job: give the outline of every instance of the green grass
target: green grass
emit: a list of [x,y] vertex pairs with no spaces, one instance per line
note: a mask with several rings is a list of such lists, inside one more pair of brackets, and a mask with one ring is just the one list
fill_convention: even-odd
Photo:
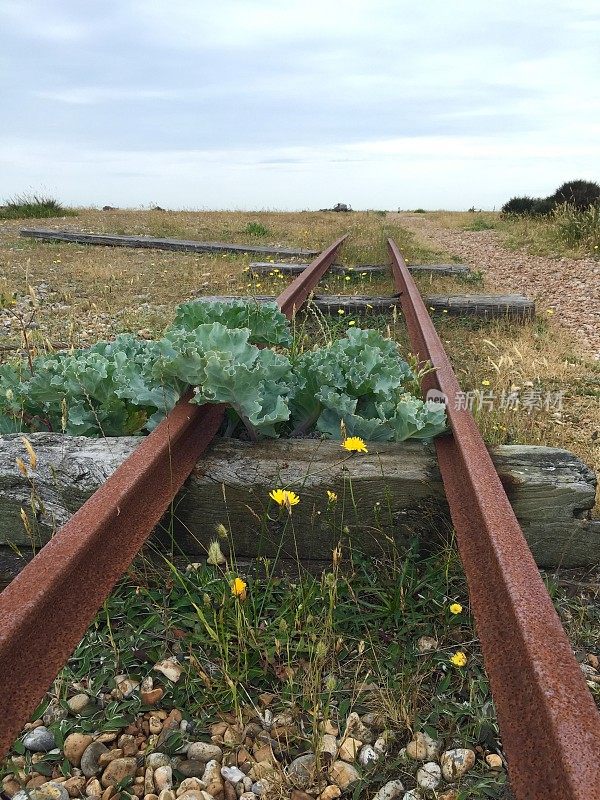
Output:
[[0,207],[0,219],[8,220],[13,219],[46,218],[60,216],[76,216],[77,212],[72,209],[66,208],[53,198],[49,197],[34,195],[19,195],[7,201],[5,206]]
[[254,222],[249,222],[244,229],[244,233],[247,233],[248,235],[260,237],[265,237],[269,235],[269,230],[265,226],[260,223]]

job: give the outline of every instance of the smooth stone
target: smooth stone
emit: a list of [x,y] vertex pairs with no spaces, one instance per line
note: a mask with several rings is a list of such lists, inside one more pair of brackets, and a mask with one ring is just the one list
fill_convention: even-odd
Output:
[[314,798],[302,790],[298,789],[293,789],[290,796],[290,800],[314,800]]
[[414,736],[412,741],[407,744],[406,749],[406,753],[409,758],[420,761],[431,761],[438,758],[441,747],[440,743],[434,740],[425,732],[417,732]]
[[63,750],[65,758],[74,766],[79,767],[83,753],[92,742],[94,738],[90,735],[81,733],[72,733],[65,738]]
[[404,787],[402,781],[398,779],[394,779],[383,785],[373,797],[372,800],[397,800],[404,792]]
[[27,733],[23,738],[23,744],[26,749],[32,752],[48,752],[56,747],[54,734],[44,726],[40,726]]
[[379,755],[376,751],[372,745],[366,744],[360,750],[358,754],[358,761],[364,768],[375,762],[379,759]]
[[341,795],[341,790],[338,786],[332,785],[328,785],[324,790],[318,797],[318,800],[337,800]]
[[108,748],[101,742],[93,741],[86,749],[82,755],[80,763],[83,774],[87,777],[93,777],[101,770],[101,766],[98,760],[103,753],[109,752]]
[[101,796],[103,790],[100,783],[97,778],[93,778],[88,781],[85,791],[86,796]]
[[428,636],[423,636],[418,639],[417,646],[418,651],[422,654],[428,652],[432,652],[438,648],[438,641],[434,637]]
[[384,715],[379,712],[373,711],[375,712],[368,712],[362,715],[361,719],[364,724],[369,728],[375,729],[379,731],[383,730],[385,726],[385,719]]
[[187,760],[202,761],[205,763],[211,760],[222,761],[223,753],[221,748],[217,745],[203,742],[195,742],[190,744],[187,751]]
[[347,789],[360,780],[360,775],[354,766],[342,760],[337,760],[330,766],[328,773],[331,780],[343,791]]
[[[244,792],[239,796],[239,800],[254,800],[255,796],[252,792]],[[313,798],[309,799],[313,800]]]
[[14,795],[13,800],[69,800],[69,794],[62,784],[50,781],[37,788],[28,791],[23,790]]
[[423,800],[423,794],[417,789],[412,789],[404,794],[402,800]]
[[474,765],[476,757],[474,751],[464,748],[456,748],[444,752],[441,757],[440,762],[443,776],[446,781],[450,781],[458,779],[465,775]]
[[115,677],[116,690],[117,697],[120,699],[126,699],[130,697],[141,684],[137,681],[130,678],[126,675],[119,675]]
[[202,778],[206,767],[206,762],[194,760],[185,759],[178,765],[177,769],[186,777],[195,777]]
[[344,738],[351,736],[359,740],[363,743],[371,744],[375,738],[372,732],[362,721],[357,712],[352,712],[347,718]]
[[143,800],[158,800],[158,795],[157,795],[153,793],[147,793],[149,794],[145,794]]
[[201,791],[205,788],[205,784],[199,778],[195,777],[185,778],[181,783],[176,792],[177,797],[179,797],[186,792],[191,791]]
[[167,754],[160,752],[154,752],[146,755],[145,762],[146,766],[154,770],[164,766],[170,766],[171,764],[170,758]]
[[437,788],[441,781],[441,770],[439,765],[435,762],[428,762],[418,769],[416,777],[417,783],[419,787],[426,791],[432,791]]
[[266,792],[264,785],[260,781],[256,781],[256,782],[252,784],[251,789],[252,793],[256,796],[261,796]]
[[318,750],[321,756],[327,756],[330,760],[334,760],[338,751],[338,747],[336,737],[330,734],[324,734],[320,739]]
[[158,800],[176,800],[175,792],[169,789],[165,789],[160,792],[160,793],[158,797]]
[[501,770],[503,767],[503,763],[502,759],[499,755],[495,754],[489,754],[484,758],[488,766],[489,767],[494,770]]
[[85,777],[81,776],[73,776],[69,778],[62,784],[71,798],[80,797],[85,787],[86,781]]
[[354,761],[363,744],[363,742],[352,737],[347,737],[341,744],[339,748],[338,757],[342,760],[350,762]]
[[387,742],[386,738],[382,736],[378,738],[375,742],[373,746],[375,752],[379,757],[385,754],[387,750]]
[[56,722],[59,722],[67,718],[68,714],[68,710],[64,708],[55,701],[51,701],[43,715],[42,719],[45,726],[48,726]]
[[221,776],[232,783],[236,784],[243,780],[247,776],[238,767],[232,766],[225,766],[221,768]]
[[101,784],[105,787],[114,786],[129,777],[134,777],[137,769],[137,762],[134,757],[116,759],[110,762],[104,771],[101,778]]
[[223,792],[223,779],[221,775],[221,764],[215,760],[209,760],[206,764],[202,779],[206,786],[206,791],[208,794],[219,795]]
[[314,753],[309,753],[300,756],[293,760],[286,769],[286,775],[291,782],[295,784],[297,788],[305,788],[309,786],[314,777],[316,765],[316,759]]
[[167,766],[162,766],[157,768],[154,772],[153,780],[156,791],[159,795],[162,790],[167,789],[171,789],[173,784],[173,778],[171,765]]
[[155,664],[153,669],[161,673],[166,677],[173,682],[177,682],[181,676],[183,668],[175,658],[169,658]]
[[93,705],[93,702],[87,693],[79,693],[67,700],[67,704],[71,713],[75,715],[80,715]]
[[205,792],[201,789],[191,789],[177,796],[179,798],[183,798],[183,800],[203,800]]

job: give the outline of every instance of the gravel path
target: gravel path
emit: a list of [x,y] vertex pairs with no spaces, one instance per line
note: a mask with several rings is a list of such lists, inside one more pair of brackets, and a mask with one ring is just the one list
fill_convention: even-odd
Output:
[[540,313],[552,308],[556,320],[575,335],[589,356],[600,361],[600,263],[593,259],[554,258],[530,255],[523,251],[512,251],[503,246],[495,230],[473,231],[445,228],[423,215],[404,213],[395,216],[424,243],[443,249],[464,259],[472,268],[484,272],[487,283],[506,293],[519,293],[536,299]]

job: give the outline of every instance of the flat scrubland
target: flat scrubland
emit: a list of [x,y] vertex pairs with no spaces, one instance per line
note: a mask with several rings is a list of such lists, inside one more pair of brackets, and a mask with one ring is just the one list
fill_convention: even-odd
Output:
[[[159,748],[167,756],[178,786],[183,777],[182,741],[214,739],[225,763],[241,766],[260,759],[266,799],[291,798],[289,768],[301,755],[318,750],[324,725],[339,736],[351,721],[354,738],[378,744],[378,760],[357,764],[361,782],[343,790],[346,797],[369,798],[389,779],[401,779],[408,790],[415,786],[418,763],[405,749],[416,732],[427,733],[436,741],[428,757],[437,762],[440,749],[469,748],[477,761],[464,775],[438,784],[438,796],[450,800],[509,797],[500,737],[470,612],[464,579],[449,530],[442,530],[437,541],[382,542],[382,555],[373,561],[345,548],[334,551],[328,570],[311,577],[299,562],[295,574],[283,579],[273,563],[262,563],[257,570],[241,564],[176,566],[149,545],[109,599],[36,713],[50,728],[58,751],[35,759],[21,741],[0,769],[10,794],[22,784],[62,777],[71,779],[72,796],[106,794],[108,783],[82,782],[65,754],[67,734],[108,735],[108,748],[134,748],[138,759]],[[276,275],[249,279],[247,264],[262,257],[49,244],[18,238],[18,227],[38,227],[320,249],[347,232],[351,236],[340,257],[346,265],[385,263],[387,236],[394,237],[409,263],[460,262],[456,253],[417,238],[398,216],[376,212],[332,213],[101,211],[80,210],[77,217],[0,223],[1,293],[17,302],[1,312],[0,356],[6,361],[22,356],[23,332],[36,350],[85,345],[129,331],[152,339],[173,320],[176,304],[199,295],[277,294],[289,281]],[[540,307],[536,320],[522,324],[451,318],[436,312],[435,321],[465,392],[501,394],[505,390],[564,393],[562,408],[474,408],[478,422],[489,443],[517,442],[566,446],[598,471],[599,367],[560,320]],[[597,665],[598,583],[596,575],[557,573],[544,577],[578,657],[592,674]],[[333,339],[351,324],[376,327],[408,347],[401,314],[360,319],[346,315],[327,320],[310,309],[296,334],[308,344]],[[507,293],[501,279],[481,272],[475,260],[469,278],[417,278],[423,293]],[[318,291],[339,294],[392,294],[391,278],[326,277]],[[158,779],[138,769],[118,783],[119,794],[156,800]],[[345,538],[342,498],[331,498],[326,512]],[[293,527],[294,513],[270,504],[270,522]],[[232,536],[225,519],[215,541]],[[316,797],[316,784],[304,786]],[[595,678],[589,688],[599,695]]]

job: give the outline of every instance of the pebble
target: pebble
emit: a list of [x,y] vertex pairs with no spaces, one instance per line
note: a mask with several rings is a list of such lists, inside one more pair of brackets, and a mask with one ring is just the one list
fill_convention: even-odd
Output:
[[197,777],[202,778],[206,767],[206,762],[202,761],[186,759],[180,762],[177,768],[185,777]]
[[360,775],[354,766],[342,760],[338,760],[333,763],[329,769],[328,775],[334,784],[336,784],[343,792],[355,783],[360,780]]
[[154,705],[160,701],[164,695],[164,690],[158,686],[157,688],[148,690],[141,690],[140,697],[142,704],[147,705]]
[[439,765],[435,762],[428,762],[418,769],[416,776],[417,783],[419,787],[428,792],[435,790],[441,782],[441,770]]
[[324,734],[320,740],[318,750],[321,756],[327,757],[330,761],[335,759],[338,749],[337,742],[335,736],[328,734]]
[[417,648],[420,653],[425,653],[433,651],[438,648],[438,641],[434,637],[428,636],[423,636],[419,638],[417,644]]
[[178,681],[183,671],[183,668],[175,658],[170,658],[159,662],[154,665],[153,669],[161,673],[174,683]]
[[87,797],[91,796],[100,797],[103,791],[100,783],[97,778],[93,778],[87,782],[85,793]]
[[351,762],[355,760],[357,755],[363,744],[363,742],[352,737],[345,738],[340,746],[338,755],[341,760]]
[[149,730],[150,734],[157,734],[161,732],[163,726],[163,722],[159,717],[155,716],[151,716],[149,720]]
[[290,796],[290,800],[314,800],[314,798],[302,790],[298,789],[293,789]]
[[380,737],[374,742],[373,748],[378,756],[384,755],[387,750],[387,741],[385,737]]
[[[177,795],[178,798],[183,798],[183,800],[203,800],[205,793],[202,789],[198,790],[194,789],[193,790],[189,790],[185,792],[180,795]],[[170,794],[173,794],[172,790]]]
[[82,776],[73,776],[69,778],[62,784],[67,791],[70,797],[73,798],[81,796],[86,784],[86,779]]
[[[239,800],[254,800],[255,796],[252,792],[244,792],[240,795]],[[313,800],[313,798],[310,798],[310,800]]]
[[160,792],[165,789],[171,789],[173,784],[172,766],[162,766],[155,769],[153,778],[156,791],[160,796]]
[[41,786],[30,791],[21,791],[14,795],[13,800],[69,800],[69,795],[67,791],[61,783],[49,781],[45,783]]
[[491,769],[496,770],[501,770],[503,767],[503,763],[502,759],[499,755],[495,754],[488,754],[485,758],[486,763]]
[[98,762],[101,767],[105,767],[107,765],[112,761],[118,758],[122,758],[125,754],[121,748],[114,748],[105,753],[102,753],[98,758]]
[[101,783],[103,787],[115,786],[122,781],[127,778],[135,776],[137,765],[136,759],[131,757],[116,759],[110,762],[104,771],[101,778]]
[[130,678],[126,675],[119,675],[115,676],[116,687],[113,694],[119,699],[126,699],[130,697],[140,685],[139,681]]
[[56,722],[66,719],[68,715],[68,710],[64,708],[55,701],[51,701],[44,713],[42,718],[44,725],[48,726]]
[[209,794],[218,795],[222,793],[223,789],[223,779],[220,772],[221,766],[219,762],[215,760],[210,760],[206,764],[202,779],[206,786],[206,790]]
[[406,749],[406,755],[413,760],[423,761],[436,759],[440,751],[440,744],[434,740],[425,732],[417,732],[414,736],[412,741],[407,744]]
[[450,789],[442,793],[437,796],[437,800],[458,800],[459,795],[458,790],[454,789]]
[[398,800],[404,792],[404,786],[401,780],[396,779],[388,782],[378,790],[378,792],[373,796],[372,800]]
[[93,702],[87,693],[79,693],[67,700],[67,704],[71,713],[75,715],[80,715],[93,705]]
[[65,758],[74,766],[79,767],[83,753],[92,742],[94,738],[90,735],[81,733],[72,733],[65,738],[63,750]]
[[165,789],[160,792],[160,793],[158,797],[158,800],[176,800],[175,792],[169,789]]
[[188,791],[203,791],[206,787],[203,781],[198,778],[192,777],[194,778],[187,778],[182,781],[176,792],[177,797]]
[[145,795],[144,796],[144,800],[158,800],[158,795],[157,795],[153,793],[149,793]]
[[20,791],[21,787],[19,783],[15,779],[12,775],[6,775],[2,780],[2,787],[3,793],[7,795],[8,797],[12,797]]
[[26,734],[23,738],[23,744],[26,749],[32,752],[48,752],[56,747],[54,734],[44,726],[39,726]]
[[356,712],[352,712],[347,719],[344,738],[346,738],[350,735],[361,741],[361,743],[373,743],[374,737],[370,730],[362,721]]
[[409,791],[404,794],[402,800],[423,800],[423,795],[420,790],[415,788]]
[[81,757],[81,767],[83,774],[87,777],[94,777],[101,769],[101,765],[99,762],[99,757],[103,754],[109,752],[107,747],[102,742],[94,741],[86,748]]
[[341,796],[341,790],[338,786],[334,785],[328,785],[318,797],[318,800],[335,800]]
[[475,760],[475,754],[473,750],[462,748],[456,748],[444,752],[441,757],[440,762],[443,776],[446,781],[454,780],[462,777],[474,766]]
[[160,767],[165,766],[169,766],[171,762],[169,756],[164,753],[160,752],[154,752],[146,755],[145,762],[146,766],[154,770]]
[[212,760],[222,761],[223,753],[221,748],[216,745],[203,742],[196,742],[189,745],[187,752],[187,759],[194,761],[201,761],[205,763]]
[[379,755],[372,745],[366,744],[360,750],[358,754],[358,761],[363,767],[367,767],[375,762],[379,759]]
[[223,778],[229,781],[234,784],[236,784],[243,780],[247,776],[238,767],[234,766],[223,766],[220,771]]
[[307,788],[313,780],[316,766],[316,759],[314,753],[309,753],[300,756],[293,760],[286,769],[286,775],[291,783],[298,788]]

